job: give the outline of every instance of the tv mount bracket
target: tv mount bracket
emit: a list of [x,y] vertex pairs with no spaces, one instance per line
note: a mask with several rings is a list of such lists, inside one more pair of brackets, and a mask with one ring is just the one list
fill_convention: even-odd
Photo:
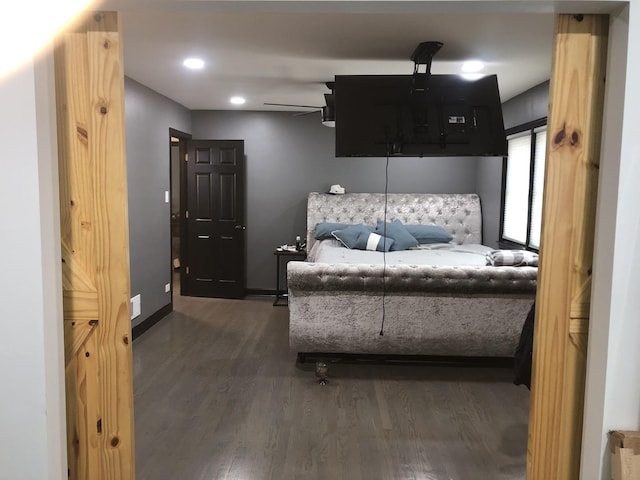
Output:
[[[430,73],[433,57],[440,49],[443,45],[443,42],[433,41],[423,42],[418,45],[411,56],[411,59],[414,63],[413,81],[412,88],[412,93],[425,91],[427,87],[428,77],[432,74]],[[420,69],[421,64],[425,66],[424,70],[422,73]]]

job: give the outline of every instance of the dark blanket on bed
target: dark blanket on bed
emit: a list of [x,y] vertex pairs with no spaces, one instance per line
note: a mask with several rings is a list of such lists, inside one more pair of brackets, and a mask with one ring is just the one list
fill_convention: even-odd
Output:
[[519,343],[514,356],[514,376],[513,383],[516,385],[525,385],[529,390],[531,383],[532,357],[533,349],[534,324],[535,316],[535,301],[525,319]]

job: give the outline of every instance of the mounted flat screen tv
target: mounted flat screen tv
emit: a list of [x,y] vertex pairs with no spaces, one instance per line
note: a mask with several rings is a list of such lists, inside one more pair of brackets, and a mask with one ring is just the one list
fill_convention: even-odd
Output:
[[417,157],[430,156],[507,156],[507,144],[496,75],[485,76],[472,82],[457,75],[430,75],[424,84],[416,86],[413,75],[335,76],[336,157],[366,156],[370,157],[399,156]]

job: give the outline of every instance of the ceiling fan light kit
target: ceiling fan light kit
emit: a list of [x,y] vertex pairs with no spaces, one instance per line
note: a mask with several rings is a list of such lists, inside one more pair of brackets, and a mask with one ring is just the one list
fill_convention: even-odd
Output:
[[335,82],[327,82],[326,85],[332,92],[329,94],[324,94],[325,102],[326,105],[322,108],[321,112],[322,116],[322,124],[328,127],[335,127],[335,101],[334,92]]
[[335,127],[335,109],[331,106],[327,105],[327,106],[322,107],[321,113],[322,117],[322,125],[329,127]]

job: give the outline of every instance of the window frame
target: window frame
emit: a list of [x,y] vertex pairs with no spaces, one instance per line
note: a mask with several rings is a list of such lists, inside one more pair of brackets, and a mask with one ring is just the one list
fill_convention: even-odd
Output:
[[509,239],[504,238],[504,223],[506,192],[508,161],[508,155],[503,157],[502,172],[501,195],[501,200],[499,238],[498,243],[500,248],[513,249],[523,249],[538,252],[539,248],[534,247],[530,245],[531,235],[531,224],[533,205],[533,185],[535,174],[535,167],[536,129],[547,126],[547,116],[539,119],[512,127],[505,130],[506,137],[516,134],[526,132],[531,136],[530,149],[530,166],[527,218],[526,237],[525,244]]

